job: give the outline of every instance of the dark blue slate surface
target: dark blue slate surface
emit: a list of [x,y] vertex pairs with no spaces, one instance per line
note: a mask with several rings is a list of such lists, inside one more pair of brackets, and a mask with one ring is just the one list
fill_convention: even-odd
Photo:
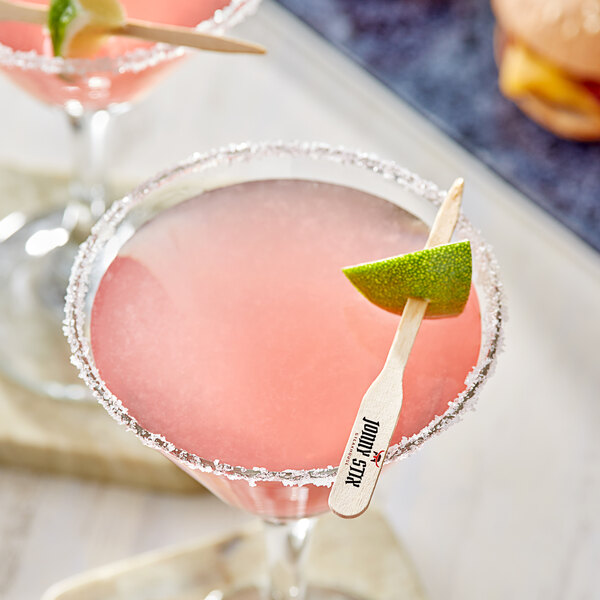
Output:
[[471,152],[600,252],[600,143],[586,144],[562,140],[543,130],[523,115],[499,93],[492,44],[494,21],[487,0],[277,0],[393,90]]

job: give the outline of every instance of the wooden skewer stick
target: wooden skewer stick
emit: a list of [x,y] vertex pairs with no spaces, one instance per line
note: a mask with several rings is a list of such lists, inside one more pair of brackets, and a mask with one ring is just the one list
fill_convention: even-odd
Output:
[[0,21],[17,21],[43,25],[47,22],[47,7],[30,3],[12,2],[5,0],[0,0]]
[[110,31],[111,34],[138,38],[155,42],[160,42],[180,46],[185,46],[207,51],[239,53],[266,54],[266,49],[262,46],[254,43],[231,38],[203,33],[190,28],[164,25],[159,26],[141,21],[128,20],[124,26]]
[[[408,298],[383,369],[371,385],[364,396],[345,449],[329,499],[329,506],[334,513],[345,518],[353,518],[359,516],[368,508],[401,410],[403,395],[402,381],[405,367],[428,304],[427,300]],[[464,181],[458,178],[453,184],[437,214],[425,247],[426,248],[449,243],[459,217]]]
[[[157,24],[135,20],[128,20],[123,26],[109,30],[108,34],[141,38],[150,41],[190,47],[202,50],[222,52],[265,54],[266,50],[263,46],[253,43],[226,37],[201,32],[191,28]],[[28,3],[0,0],[0,21],[17,21],[43,25],[47,23],[47,7]]]

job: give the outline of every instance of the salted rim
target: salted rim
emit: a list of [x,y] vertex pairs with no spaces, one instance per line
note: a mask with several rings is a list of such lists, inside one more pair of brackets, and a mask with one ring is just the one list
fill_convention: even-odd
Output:
[[[144,429],[115,395],[111,393],[97,370],[85,331],[86,316],[85,307],[91,270],[97,254],[109,240],[129,211],[141,204],[147,195],[178,177],[191,173],[200,173],[215,167],[262,158],[288,156],[330,161],[372,171],[427,200],[438,207],[446,194],[434,185],[393,162],[381,160],[374,155],[313,142],[262,142],[234,144],[204,153],[195,153],[171,169],[162,172],[139,186],[128,195],[115,202],[94,226],[88,239],[81,245],[72,269],[66,296],[64,331],[72,351],[71,362],[79,369],[79,375],[111,416],[136,434],[144,444],[166,453],[189,469],[215,473],[233,479],[244,479],[252,485],[260,481],[277,481],[287,485],[310,484],[330,487],[337,473],[337,467],[331,466],[316,469],[271,471],[261,467],[247,468],[204,459],[193,453],[178,448],[163,436]],[[502,345],[505,314],[502,288],[498,274],[498,266],[491,248],[462,214],[458,222],[457,233],[470,239],[473,253],[475,279],[486,310],[482,314],[482,343],[478,362],[465,380],[465,389],[452,401],[444,414],[436,417],[418,433],[389,448],[386,463],[414,452],[427,439],[442,432],[468,408],[472,407],[483,384],[491,373]]]
[[[133,72],[138,72],[166,61],[182,56],[186,52],[185,48],[161,43],[155,44],[149,48],[141,48],[132,50],[116,57],[101,57],[93,59],[69,59],[40,55],[35,50],[27,51],[15,50],[10,47],[0,43],[0,66],[9,67],[15,67],[25,70],[35,70],[50,74],[76,75],[83,76],[91,73],[104,72],[120,73]],[[256,10],[261,0],[232,0],[228,5],[216,11],[211,18],[197,24],[196,29],[212,33],[220,33],[237,24]]]

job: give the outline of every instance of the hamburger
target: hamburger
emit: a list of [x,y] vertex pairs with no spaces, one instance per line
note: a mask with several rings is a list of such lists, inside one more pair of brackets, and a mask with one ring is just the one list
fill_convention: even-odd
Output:
[[499,86],[504,95],[515,102],[523,112],[544,127],[561,137],[585,141],[600,139],[600,0],[491,0],[497,20],[495,39],[496,55],[499,68]]

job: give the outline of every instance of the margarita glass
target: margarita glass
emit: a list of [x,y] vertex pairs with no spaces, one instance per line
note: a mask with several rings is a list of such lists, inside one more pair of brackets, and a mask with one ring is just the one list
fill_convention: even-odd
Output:
[[[164,172],[115,203],[96,225],[75,260],[67,293],[65,329],[80,376],[111,415],[134,432],[146,445],[157,449],[226,502],[265,519],[271,575],[269,598],[304,598],[302,562],[314,516],[326,511],[329,492],[360,400],[385,359],[398,318],[372,306],[347,284],[351,304],[355,299],[362,307],[340,306],[334,286],[317,290],[301,285],[286,288],[281,275],[286,269],[313,272],[341,247],[369,252],[390,250],[379,241],[410,238],[409,245],[420,245],[444,195],[434,186],[395,164],[364,154],[313,143],[263,143],[232,146],[197,155]],[[434,434],[441,432],[474,401],[495,362],[502,333],[503,305],[495,260],[489,247],[462,215],[455,235],[472,241],[475,291],[463,316],[424,323],[406,371],[404,406],[386,463],[408,455]],[[251,274],[245,283],[241,278],[255,259],[259,271],[272,267],[282,255],[286,264],[274,277],[285,297]],[[231,313],[232,322],[215,322],[201,290],[216,304],[228,304],[227,293],[243,308],[241,320]],[[216,270],[200,273],[199,295],[185,308],[189,289],[197,290],[192,275],[203,254],[216,256]],[[224,294],[216,279],[227,276],[220,256],[233,246],[230,267],[257,251],[228,281],[232,291]],[[163,272],[161,264],[174,247],[182,252],[181,272],[193,265],[183,281]],[[310,590],[309,598],[353,598],[350,591]],[[220,370],[228,386],[217,399],[202,392],[218,379]],[[187,240],[207,236],[209,240],[203,251],[188,253]],[[191,351],[199,337],[206,337],[210,348],[204,358]],[[182,315],[171,311],[166,296],[184,303]],[[327,329],[338,320],[340,340],[329,339]],[[287,246],[309,247],[309,253],[287,254]],[[463,354],[462,377],[456,386],[457,356]],[[293,329],[286,329],[276,312],[287,312]],[[381,327],[388,332],[377,340],[364,338]],[[290,289],[297,298],[295,311],[287,311]],[[263,320],[264,331],[248,335],[248,328]],[[270,335],[284,344],[273,353]],[[317,344],[313,331],[322,333],[326,344]],[[156,348],[155,359],[144,353],[150,344]],[[172,344],[183,337],[180,356]],[[211,344],[225,333],[224,347]],[[429,337],[446,345],[441,353]],[[301,198],[311,194],[318,198],[314,204]],[[138,278],[139,286],[118,288]],[[362,327],[362,310],[372,311]],[[238,229],[240,221],[257,235]],[[194,328],[195,316],[200,316],[200,331]],[[145,327],[156,343],[147,343]],[[302,315],[318,305],[320,312]],[[200,315],[184,315],[190,307]],[[141,334],[141,345],[130,338]],[[389,233],[399,226],[399,237]],[[252,222],[253,206],[259,218]],[[230,219],[239,223],[229,230]],[[444,365],[431,367],[439,358]],[[344,210],[344,196],[351,208]],[[129,269],[133,279],[122,276]]]
[[[187,53],[184,48],[114,36],[109,38],[98,55],[88,59],[65,59],[53,56],[48,32],[41,26],[17,22],[0,22],[0,71],[16,84],[41,101],[62,108],[67,117],[73,140],[73,171],[68,198],[64,208],[28,220],[18,211],[7,216],[17,230],[0,245],[0,336],[5,342],[0,349],[0,370],[35,391],[55,397],[75,400],[89,398],[87,390],[73,378],[67,362],[68,354],[60,333],[64,289],[77,244],[88,234],[90,226],[106,209],[107,197],[104,163],[106,134],[113,115],[123,112]],[[141,0],[122,0],[128,16],[149,21],[193,27],[213,33],[221,33],[253,12],[261,0],[174,0],[170,2],[148,2]],[[33,0],[39,4],[46,4],[46,0]]]

